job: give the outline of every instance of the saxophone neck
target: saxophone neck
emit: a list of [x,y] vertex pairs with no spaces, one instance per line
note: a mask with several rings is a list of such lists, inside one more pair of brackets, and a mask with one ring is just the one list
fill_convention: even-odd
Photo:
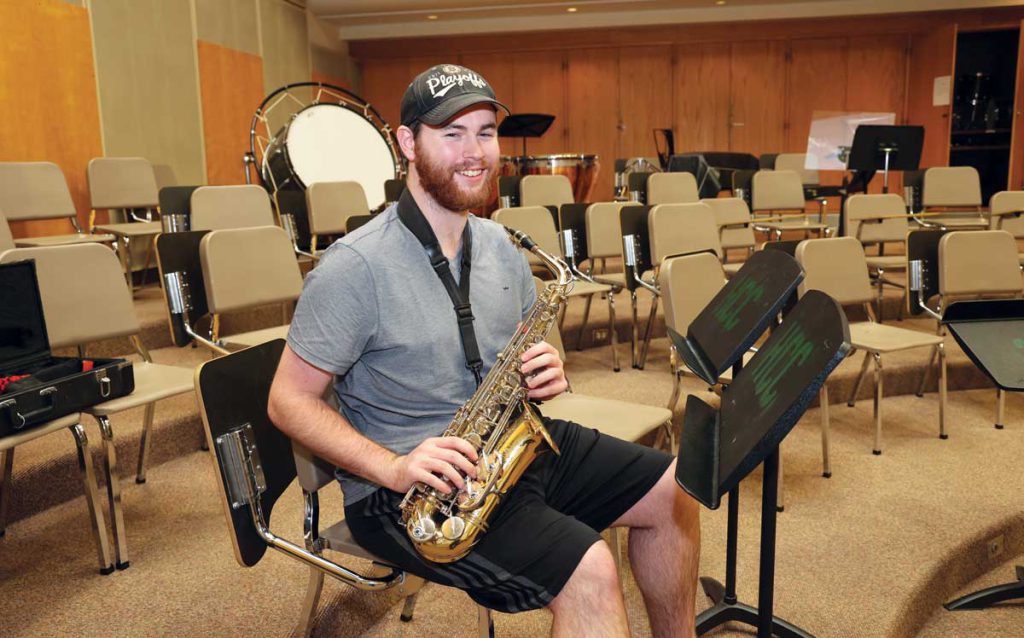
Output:
[[571,282],[573,278],[571,271],[566,263],[560,258],[549,253],[538,246],[536,242],[525,233],[521,231],[507,227],[504,227],[510,236],[511,240],[519,247],[532,253],[538,257],[552,273],[559,285],[564,286]]

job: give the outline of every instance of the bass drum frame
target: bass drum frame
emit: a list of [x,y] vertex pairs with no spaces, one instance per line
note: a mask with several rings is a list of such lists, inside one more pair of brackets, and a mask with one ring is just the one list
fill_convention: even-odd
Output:
[[[275,199],[278,192],[284,190],[304,190],[308,185],[303,183],[286,152],[280,152],[287,164],[289,175],[282,179],[270,166],[270,162],[280,145],[278,138],[286,134],[295,118],[306,109],[320,105],[333,105],[341,107],[362,117],[377,130],[387,147],[394,165],[394,178],[402,178],[405,173],[404,161],[398,150],[397,140],[390,126],[370,103],[354,93],[339,86],[318,82],[300,82],[282,86],[266,96],[254,113],[250,128],[250,148],[243,158],[246,184],[252,183],[251,169],[255,167],[259,182]],[[291,108],[292,113],[279,117],[278,131],[274,131],[271,117],[285,107]],[[287,138],[285,138],[282,151],[287,151]]]

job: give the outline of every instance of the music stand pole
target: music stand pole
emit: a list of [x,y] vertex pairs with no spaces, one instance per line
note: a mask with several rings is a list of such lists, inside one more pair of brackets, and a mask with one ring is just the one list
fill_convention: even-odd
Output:
[[884,153],[883,182],[883,193],[888,195],[889,191],[888,177],[889,179],[890,154],[898,150],[896,146],[891,145],[881,147],[878,149]]

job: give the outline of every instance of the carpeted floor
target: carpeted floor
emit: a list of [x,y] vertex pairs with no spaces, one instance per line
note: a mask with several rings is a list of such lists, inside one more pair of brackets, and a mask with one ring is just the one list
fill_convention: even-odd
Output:
[[[870,399],[848,409],[843,403],[860,363],[860,356],[844,362],[832,377],[832,479],[821,478],[820,413],[812,408],[783,445],[785,512],[779,515],[776,578],[776,613],[817,636],[1016,636],[1024,634],[1024,604],[984,612],[945,613],[940,604],[972,589],[1013,579],[1013,564],[1024,561],[1024,499],[1019,476],[1024,440],[1024,396],[1009,395],[1005,431],[992,428],[995,393],[984,384],[957,347],[950,347],[951,385],[948,418],[949,441],[937,439],[937,394],[912,395],[928,353],[898,353],[887,361],[883,455],[870,454],[873,431]],[[294,627],[306,583],[306,568],[274,552],[255,568],[243,569],[234,560],[208,454],[198,451],[200,438],[194,397],[186,395],[159,403],[149,482],[137,486],[129,477],[134,470],[140,414],[128,413],[115,418],[132,567],[107,577],[97,576],[95,553],[67,434],[45,437],[19,448],[15,466],[15,505],[7,536],[0,541],[0,636],[288,635]],[[398,621],[400,593],[366,594],[328,580],[323,591],[316,636],[473,636],[476,618],[473,603],[459,591],[428,585],[420,595],[413,623]],[[570,351],[567,366],[575,391],[664,406],[671,390],[665,339],[655,339],[646,370],[629,369],[627,347],[620,346],[624,371],[612,375],[608,347]],[[742,483],[738,577],[740,600],[756,604],[761,476],[757,471]],[[702,576],[724,576],[726,507],[702,513]],[[497,636],[541,636],[551,627],[548,613],[496,615]],[[270,526],[278,533],[301,543],[302,502],[295,485],[277,507]],[[641,599],[627,568],[623,581],[634,636],[650,635]],[[156,349],[157,361],[191,366],[208,357],[202,350]],[[323,525],[340,516],[340,494],[330,486],[321,497]],[[989,560],[985,541],[1003,535],[1004,554]],[[753,635],[742,627],[725,627],[713,636]],[[687,378],[686,392],[706,393],[702,384]],[[86,423],[95,450],[100,440],[94,424]],[[908,321],[900,325],[928,331],[929,323]],[[603,321],[603,310],[596,303],[591,321]],[[570,314],[565,325],[573,327],[578,315]],[[162,320],[150,303],[145,311]]]

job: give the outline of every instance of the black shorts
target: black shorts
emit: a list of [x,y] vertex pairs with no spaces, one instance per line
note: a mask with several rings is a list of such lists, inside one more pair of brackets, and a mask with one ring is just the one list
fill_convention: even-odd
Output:
[[355,540],[368,551],[406,571],[431,581],[465,590],[474,601],[489,608],[510,613],[546,607],[561,590],[588,549],[600,539],[599,533],[634,506],[655,484],[673,461],[671,454],[622,440],[570,422],[544,419],[553,439],[560,449],[560,456],[548,450],[539,454],[497,510],[488,530],[470,553],[454,563],[440,564],[423,560],[413,548],[404,528],[398,506],[404,495],[383,488],[345,508],[346,520]]

